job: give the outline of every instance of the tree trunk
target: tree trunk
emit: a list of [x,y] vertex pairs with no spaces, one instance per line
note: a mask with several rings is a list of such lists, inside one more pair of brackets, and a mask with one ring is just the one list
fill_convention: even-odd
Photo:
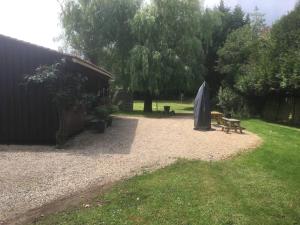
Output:
[[151,94],[147,94],[145,95],[144,104],[144,112],[152,112],[152,98]]

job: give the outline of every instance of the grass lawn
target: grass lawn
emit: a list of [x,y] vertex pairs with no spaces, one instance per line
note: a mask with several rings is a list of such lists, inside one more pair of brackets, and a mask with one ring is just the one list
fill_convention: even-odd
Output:
[[[191,101],[186,101],[182,103],[178,101],[154,101],[152,105],[152,107],[154,112],[159,111],[164,111],[164,106],[169,106],[172,108],[169,110],[173,110],[177,113],[192,113],[193,111],[193,102]],[[144,103],[141,101],[135,101],[134,104],[134,111],[137,112],[142,112],[144,107]]]
[[[118,224],[123,225],[128,224],[139,225],[144,224],[167,225],[214,224],[218,225],[249,224],[253,225],[272,224],[288,224],[293,225],[300,224],[300,129],[286,127],[256,120],[243,121],[243,125],[263,138],[264,144],[255,151],[244,153],[229,160],[217,162],[191,161],[182,160],[175,164],[163,169],[132,178],[117,185],[109,191],[94,201],[89,209],[81,208],[48,217],[37,223],[41,225],[66,224]],[[103,206],[96,206],[98,201],[103,202]]]

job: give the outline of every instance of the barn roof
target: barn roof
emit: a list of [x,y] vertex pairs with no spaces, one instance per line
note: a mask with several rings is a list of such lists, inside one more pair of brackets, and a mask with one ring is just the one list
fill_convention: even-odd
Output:
[[61,56],[61,58],[65,57],[72,61],[74,63],[84,67],[92,70],[99,74],[99,75],[109,79],[112,79],[112,74],[106,70],[92,63],[77,56],[72,55],[61,52],[45,47],[41,46],[28,42],[14,38],[0,34],[0,42],[1,40],[1,39],[5,39],[11,41],[30,47],[37,48],[41,49],[41,50],[49,52],[49,54],[53,54]]

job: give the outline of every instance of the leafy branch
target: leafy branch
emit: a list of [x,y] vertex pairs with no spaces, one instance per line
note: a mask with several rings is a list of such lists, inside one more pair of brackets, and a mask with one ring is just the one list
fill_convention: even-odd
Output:
[[50,65],[43,65],[38,67],[33,74],[25,76],[25,82],[24,82],[27,87],[31,85],[42,85],[47,91],[51,97],[53,102],[55,103],[59,110],[63,110],[81,105],[84,97],[84,92],[83,88],[85,81],[86,83],[87,78],[78,73],[73,73],[67,69],[66,59],[61,59],[60,62]]

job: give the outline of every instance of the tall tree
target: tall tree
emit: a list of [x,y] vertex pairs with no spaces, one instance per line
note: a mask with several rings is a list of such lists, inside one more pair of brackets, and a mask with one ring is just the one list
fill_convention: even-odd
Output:
[[285,93],[286,92],[294,93],[300,91],[300,37],[300,31],[299,27],[300,23],[300,8],[299,6],[287,15],[281,18],[272,28],[270,34],[270,29],[265,24],[263,15],[257,9],[252,15],[251,13],[252,41],[253,45],[246,61],[235,84],[236,88],[244,95],[261,96],[268,94],[273,91]]
[[[267,69],[271,72],[271,67],[269,64],[269,53],[266,54],[271,47],[269,31],[264,22],[264,15],[259,12],[257,8],[251,15],[251,23],[240,28],[232,32],[228,37],[223,47],[218,52],[219,58],[218,65],[218,69],[225,77],[223,84],[232,88],[236,85],[237,89],[247,94],[245,90],[251,90],[250,86],[255,87],[257,90],[262,88],[263,84],[259,85],[254,83],[250,84],[249,81],[262,81]],[[247,89],[245,86],[248,81],[249,86]]]
[[131,53],[130,67],[131,83],[132,90],[142,92],[145,100],[144,111],[152,111],[152,99],[157,95],[165,92],[170,93],[176,93],[189,89],[193,89],[195,84],[202,80],[204,74],[202,42],[199,38],[199,32],[200,4],[198,0],[180,0],[176,1],[170,0],[154,0],[151,4],[144,8],[137,13],[132,22],[133,33],[137,38],[137,42]]
[[[264,23],[263,13],[262,15],[257,9],[251,16],[251,24],[246,25],[232,32],[228,37],[223,47],[218,52],[219,56],[218,69],[224,76],[224,80],[222,84],[223,89],[220,89],[219,98],[223,106],[225,107],[224,100],[231,98],[224,98],[224,94],[230,93],[233,96],[239,96],[240,105],[244,105],[247,107],[236,109],[239,111],[247,110],[242,113],[256,112],[256,113],[260,111],[263,104],[263,97],[278,85],[276,77],[274,74],[274,67],[271,59],[272,55],[273,43],[271,39],[269,29]],[[224,88],[231,91],[224,92]]]
[[300,93],[300,4],[298,3],[293,11],[292,11],[287,15],[282,17],[273,27],[271,33],[274,44],[273,56],[276,69],[275,70],[280,83],[280,87],[284,90],[288,90],[291,92],[296,92]]
[[265,15],[259,11],[258,7],[255,7],[254,12],[250,14],[251,24],[253,31],[254,34],[259,36],[264,32],[266,28]]
[[242,9],[240,5],[236,5],[232,13],[231,18],[231,30],[235,30],[245,25],[250,23],[250,19],[245,13]]
[[223,86],[230,90],[225,92],[221,90],[219,94],[222,105],[226,106],[226,101],[232,99],[227,96],[232,95],[233,97],[240,96],[243,102],[248,102],[254,99],[255,105],[252,101],[252,106],[259,107],[259,103],[266,96],[275,92],[283,94],[289,93],[296,95],[300,93],[300,5],[298,4],[293,11],[284,16],[269,29],[265,24],[264,15],[256,9],[251,15],[251,24],[238,29],[229,35],[223,47],[218,51],[219,57],[218,69],[226,78]]
[[211,10],[206,10],[202,17],[201,22],[202,20],[201,27],[207,27],[206,32],[211,37],[207,37],[203,40],[206,45],[205,51],[206,55],[206,60],[205,64],[207,71],[205,79],[209,83],[212,90],[212,95],[216,96],[217,93],[223,79],[222,75],[216,68],[218,64],[218,56],[217,52],[224,44],[226,39],[231,32],[249,23],[249,19],[247,15],[243,11],[240,6],[236,6],[232,12],[230,8],[226,7],[223,0],[221,0],[219,6]]
[[252,50],[255,46],[255,42],[253,40],[253,35],[252,30],[250,25],[248,25],[243,27],[236,30],[229,35],[223,47],[224,48],[219,49],[218,53],[219,57],[218,65],[218,69],[224,76],[223,85],[233,87],[237,77],[242,73],[245,64],[247,63]]
[[128,75],[126,69],[129,56],[129,52],[135,43],[135,40],[131,32],[130,21],[135,16],[136,12],[141,6],[141,0],[66,0],[62,6],[61,19],[61,23],[64,29],[64,37],[68,45],[82,56],[94,63],[99,64],[112,71],[117,77],[115,78],[125,86],[129,85]]
[[217,8],[221,13],[228,14],[230,12],[230,8],[225,6],[224,0],[220,0],[219,6]]

